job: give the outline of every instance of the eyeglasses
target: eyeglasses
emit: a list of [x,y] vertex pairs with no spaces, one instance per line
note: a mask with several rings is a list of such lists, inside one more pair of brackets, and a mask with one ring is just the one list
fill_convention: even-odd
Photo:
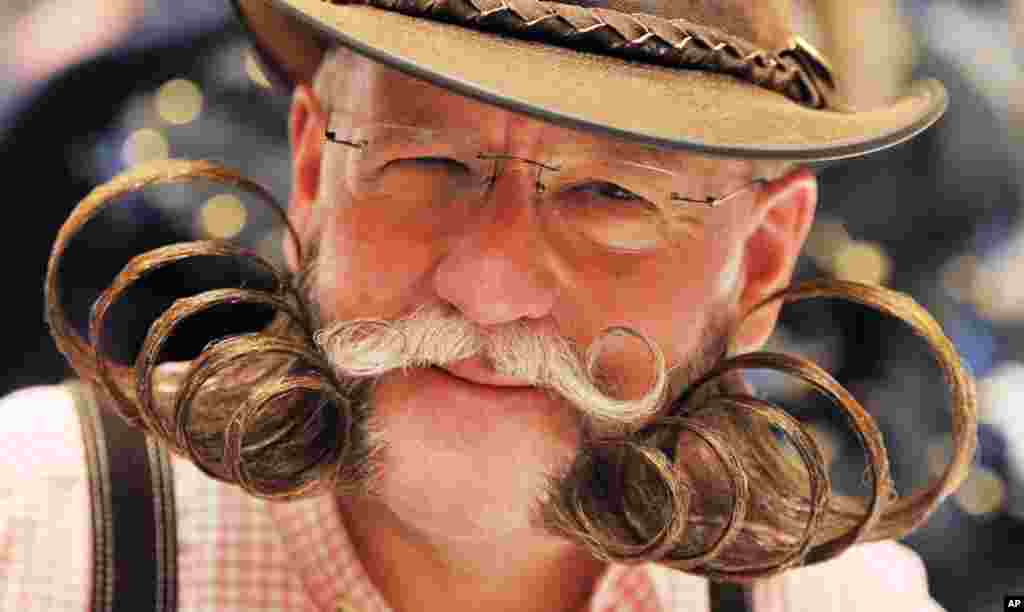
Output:
[[356,203],[381,207],[392,227],[427,237],[457,230],[476,212],[497,180],[505,164],[517,162],[525,165],[534,186],[540,216],[548,228],[567,239],[584,239],[597,248],[623,252],[648,252],[688,241],[712,239],[730,226],[738,209],[730,201],[768,182],[761,178],[713,193],[712,178],[697,171],[675,172],[646,163],[620,158],[594,148],[555,148],[537,160],[484,151],[479,134],[466,130],[441,130],[384,123],[358,122],[348,114],[333,112],[325,138],[346,154],[336,160],[332,151],[324,156],[335,163],[344,188]]

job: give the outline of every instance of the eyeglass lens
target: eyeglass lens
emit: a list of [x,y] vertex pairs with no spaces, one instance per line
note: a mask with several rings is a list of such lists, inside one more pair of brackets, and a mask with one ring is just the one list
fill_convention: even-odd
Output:
[[[644,163],[611,156],[593,149],[559,150],[550,157],[530,159],[485,152],[477,135],[473,131],[433,130],[408,126],[374,123],[328,129],[328,156],[333,158],[345,190],[354,202],[386,209],[395,228],[420,235],[450,232],[463,226],[486,199],[500,174],[511,171],[524,172],[535,188],[540,214],[548,229],[588,241],[593,247],[615,251],[643,252],[714,239],[730,226],[738,207],[733,200],[745,186],[726,188],[718,192],[707,190],[706,181]],[[717,206],[721,193],[731,197]]]

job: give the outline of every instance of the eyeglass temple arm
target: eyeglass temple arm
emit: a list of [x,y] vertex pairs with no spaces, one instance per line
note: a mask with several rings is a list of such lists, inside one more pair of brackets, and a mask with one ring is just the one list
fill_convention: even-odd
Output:
[[764,178],[758,178],[743,186],[723,196],[717,197],[709,197],[704,200],[691,199],[674,192],[671,195],[671,200],[705,205],[711,208],[715,208],[727,201],[758,185],[762,186],[767,185],[770,181]]
[[327,140],[335,143],[340,144],[354,148],[361,149],[365,147],[369,142],[365,140],[351,141],[338,138],[337,133],[332,130],[327,130],[325,133]]

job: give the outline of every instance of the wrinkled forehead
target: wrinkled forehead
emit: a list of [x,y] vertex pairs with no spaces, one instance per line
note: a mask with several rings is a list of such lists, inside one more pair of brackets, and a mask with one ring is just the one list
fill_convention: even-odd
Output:
[[472,130],[479,134],[482,141],[503,144],[506,148],[514,144],[537,144],[551,148],[585,150],[674,169],[685,168],[707,175],[744,179],[754,174],[753,163],[743,160],[716,158],[625,141],[605,135],[561,126],[511,111],[458,94],[351,52],[337,50],[328,54],[323,74],[322,95],[329,99],[324,103],[334,115],[350,116],[369,121],[424,127],[439,130]]

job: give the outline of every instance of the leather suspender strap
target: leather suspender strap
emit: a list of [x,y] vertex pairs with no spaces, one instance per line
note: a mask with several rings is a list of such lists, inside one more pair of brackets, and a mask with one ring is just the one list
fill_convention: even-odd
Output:
[[709,591],[711,610],[713,612],[751,612],[752,608],[749,595],[749,590],[742,586],[729,583],[720,583],[709,581]]
[[94,575],[91,611],[96,612],[173,612],[177,607],[177,558],[173,484],[170,459],[166,449],[138,430],[127,425],[115,412],[104,408],[89,386],[78,380],[67,383],[72,391],[84,438],[89,477],[93,540]]

